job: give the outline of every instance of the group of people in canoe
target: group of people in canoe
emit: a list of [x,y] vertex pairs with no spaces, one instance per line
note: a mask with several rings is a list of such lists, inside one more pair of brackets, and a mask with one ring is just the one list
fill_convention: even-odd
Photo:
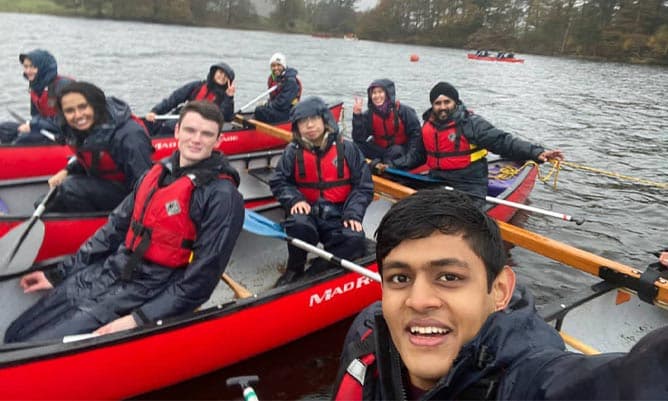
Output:
[[495,57],[500,59],[507,58],[511,59],[515,57],[514,53],[512,52],[508,52],[500,51],[495,54],[494,53],[484,49],[480,50],[475,51],[475,56],[484,57]]
[[[342,258],[353,259],[364,253],[362,220],[373,195],[372,173],[388,168],[410,169],[426,163],[431,175],[460,191],[424,190],[395,204],[382,220],[377,232],[376,258],[382,279],[382,300],[359,315],[348,335],[334,396],[338,399],[458,399],[472,397],[490,399],[610,399],[624,397],[666,398],[664,382],[668,345],[666,328],[649,334],[627,355],[585,356],[568,352],[556,331],[538,317],[529,292],[516,286],[513,270],[507,265],[497,224],[480,210],[487,188],[487,150],[515,159],[541,162],[563,158],[563,154],[513,137],[467,109],[454,85],[440,81],[429,91],[430,108],[424,113],[422,126],[414,109],[397,101],[393,82],[383,78],[370,83],[366,112],[361,99],[354,99],[352,141],[343,138],[327,104],[318,97],[301,98],[301,85],[294,69],[288,68],[283,54],[271,56],[268,88],[274,88],[268,103],[257,107],[254,115],[270,121],[291,120],[293,141],[287,146],[270,181],[271,190],[286,212],[286,234],[313,243],[321,242],[327,250]],[[124,330],[193,310],[210,296],[228,261],[243,222],[243,198],[238,191],[239,175],[216,149],[223,123],[233,109],[234,73],[225,62],[212,66],[206,81],[190,83],[156,106],[145,120],[156,125],[155,116],[178,108],[179,118],[170,130],[177,140],[177,151],[169,158],[152,166],[147,130],[126,105],[87,82],[70,82],[48,95],[63,136],[77,155],[66,168],[49,182],[59,190],[50,207],[68,207],[90,197],[86,207],[108,209],[117,205],[104,227],[82,245],[78,253],[51,272],[29,272],[19,282],[26,292],[50,290],[41,300],[16,319],[6,331],[5,342],[36,341],[89,332],[103,334]],[[306,253],[289,245],[287,269],[276,285],[284,285],[300,278],[305,273]],[[20,56],[24,69],[41,67],[33,52]],[[30,133],[39,126],[31,120],[28,126]],[[90,187],[102,188],[91,197]]]

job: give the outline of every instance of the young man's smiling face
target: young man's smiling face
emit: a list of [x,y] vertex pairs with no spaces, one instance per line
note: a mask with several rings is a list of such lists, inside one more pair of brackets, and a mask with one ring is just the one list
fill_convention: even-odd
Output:
[[403,241],[389,252],[383,261],[382,276],[382,308],[392,339],[407,369],[412,384],[427,391],[442,377],[448,373],[463,345],[475,337],[489,315],[495,311],[503,309],[508,303],[514,288],[514,273],[506,266],[493,282],[491,291],[488,291],[487,273],[483,261],[473,251],[462,235],[446,235],[436,231],[428,237]]
[[219,145],[221,140],[220,127],[216,122],[205,118],[195,111],[188,111],[175,128],[175,137],[177,140],[177,146],[180,153],[180,166],[184,167],[194,164],[210,157],[214,149]]

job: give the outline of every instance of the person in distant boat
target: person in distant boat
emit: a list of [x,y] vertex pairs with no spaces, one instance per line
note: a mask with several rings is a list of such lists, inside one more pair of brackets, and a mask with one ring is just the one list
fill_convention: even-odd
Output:
[[[532,160],[541,163],[554,159],[563,161],[563,153],[559,150],[546,150],[542,147],[514,137],[508,133],[496,128],[480,116],[467,109],[460,99],[458,91],[448,82],[439,82],[431,89],[429,97],[432,107],[423,113],[424,121],[421,140],[417,147],[416,154],[409,156],[413,164],[406,166],[409,170],[425,163],[429,167],[431,176],[458,190],[469,193],[480,207],[484,207],[488,183],[488,169],[486,157],[488,150],[511,160]],[[385,166],[381,164],[375,167],[381,171]],[[386,164],[394,168],[393,161]]]
[[665,383],[668,376],[668,327],[658,328],[641,339],[628,354],[612,353],[589,356],[568,351],[558,332],[537,314],[533,298],[527,288],[516,284],[515,272],[506,263],[506,253],[497,223],[479,209],[464,194],[438,189],[419,191],[393,205],[383,218],[376,232],[376,258],[381,279],[382,299],[361,312],[354,321],[346,337],[333,396],[335,400],[570,400],[668,399],[668,388]]
[[[323,100],[317,97],[309,97],[298,103],[291,113],[290,118],[294,140],[286,148],[270,180],[271,191],[289,215],[284,225],[287,234],[312,244],[322,242],[326,250],[342,258],[352,259],[362,256],[366,250],[362,223],[365,212],[373,197],[373,185],[370,172],[359,149],[351,142],[343,139],[339,132],[337,124],[331,112]],[[277,287],[297,280],[303,275],[307,256],[305,251],[289,245],[286,271],[276,282]]]
[[376,162],[391,163],[398,168],[404,168],[415,163],[408,157],[417,154],[415,150],[420,142],[421,130],[420,122],[415,110],[405,104],[400,104],[396,98],[394,82],[388,79],[379,79],[373,81],[367,89],[368,99],[368,110],[362,113],[362,98],[356,98],[353,105],[352,132],[353,141],[360,149],[366,158],[372,159]]
[[496,56],[497,58],[501,59],[505,58],[505,53],[503,52],[498,52]]
[[20,283],[26,293],[42,290],[49,291],[44,297],[15,320],[6,331],[5,342],[53,340],[68,335],[92,332],[105,334],[133,328],[192,311],[209,298],[226,267],[243,224],[244,214],[243,198],[238,191],[239,175],[222,154],[214,150],[220,142],[223,118],[217,106],[201,101],[192,101],[183,107],[174,133],[178,149],[174,154],[153,166],[142,178],[134,190],[110,216],[108,222],[83,244],[76,255],[53,270],[32,272],[22,277]]
[[147,125],[152,136],[164,136],[173,134],[176,120],[157,120],[157,115],[177,114],[182,106],[188,101],[199,100],[207,101],[217,105],[220,109],[226,122],[232,121],[234,117],[234,95],[236,90],[234,82],[235,76],[234,70],[226,63],[221,62],[211,66],[206,80],[199,80],[190,82],[176,90],[169,96],[153,107],[145,118]]
[[270,60],[270,66],[271,72],[268,78],[267,85],[268,89],[276,86],[277,88],[269,94],[269,99],[267,103],[256,107],[254,113],[255,118],[260,121],[268,123],[283,122],[289,120],[290,111],[299,102],[302,92],[302,84],[298,76],[298,71],[292,67],[288,67],[285,55],[281,53],[275,53]]
[[29,81],[30,97],[30,109],[31,119],[23,123],[5,122],[0,124],[0,143],[30,144],[35,143],[51,143],[51,140],[40,132],[45,130],[55,135],[59,135],[59,129],[55,119],[57,114],[56,105],[56,98],[61,88],[74,80],[59,75],[56,59],[50,52],[40,49],[36,49],[29,52],[20,54],[19,60],[23,67],[23,76]]
[[132,116],[129,106],[124,102],[114,97],[106,97],[101,89],[89,82],[73,82],[63,87],[57,98],[57,105],[62,123],[63,138],[74,154],[65,168],[57,173],[49,179],[49,185],[59,187],[53,199],[47,204],[46,210],[53,212],[79,212],[106,211],[114,209],[132,189],[141,175],[151,167],[152,145],[145,129],[138,118]]

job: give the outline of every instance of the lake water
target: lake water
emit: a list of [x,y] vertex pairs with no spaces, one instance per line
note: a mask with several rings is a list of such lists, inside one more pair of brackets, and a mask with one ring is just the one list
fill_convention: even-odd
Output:
[[[605,63],[517,54],[525,64],[497,63],[467,60],[465,50],[280,34],[266,32],[230,30],[0,13],[2,19],[0,49],[0,120],[10,120],[8,108],[29,116],[27,85],[18,62],[18,54],[38,47],[50,50],[58,60],[59,73],[98,84],[106,93],[126,100],[138,115],[146,114],[155,103],[186,82],[205,78],[210,65],[224,60],[236,70],[236,107],[240,107],[266,89],[269,58],[276,50],[286,54],[288,65],[297,69],[304,86],[304,95],[319,95],[329,102],[344,101],[347,109],[345,124],[349,133],[353,96],[365,96],[368,84],[379,77],[395,80],[399,100],[422,113],[429,105],[428,92],[436,82],[444,80],[456,85],[465,104],[500,128],[550,148],[561,148],[570,162],[661,183],[668,183],[668,106],[665,97],[668,92],[668,68]],[[559,173],[558,189],[538,182],[530,198],[534,206],[588,219],[582,227],[534,214],[523,223],[525,228],[623,263],[642,268],[656,259],[649,253],[668,246],[667,234],[668,216],[668,190],[566,168]],[[335,374],[338,350],[346,328],[346,321],[330,329],[248,361],[177,386],[146,395],[144,399],[190,399],[241,398],[241,391],[224,389],[224,378],[241,374],[260,374],[259,396],[266,399],[323,398]],[[591,281],[587,276],[520,249],[512,249],[513,261],[523,280],[530,282],[540,302],[574,290]],[[409,62],[411,54],[419,55],[419,62]]]

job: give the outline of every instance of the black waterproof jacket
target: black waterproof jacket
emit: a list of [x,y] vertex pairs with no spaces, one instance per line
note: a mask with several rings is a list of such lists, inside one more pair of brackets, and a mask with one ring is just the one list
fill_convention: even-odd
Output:
[[[531,295],[520,288],[514,296],[510,306],[503,311],[493,313],[484,324],[477,336],[464,345],[448,374],[440,379],[437,384],[419,399],[430,400],[484,399],[488,389],[488,399],[507,400],[557,400],[668,399],[668,386],[665,379],[668,374],[668,327],[658,329],[644,337],[628,354],[612,353],[590,356],[566,351],[559,334],[536,313]],[[398,353],[389,336],[379,301],[366,309],[356,318],[346,338],[339,378],[353,357],[352,352],[362,335],[371,327],[377,363],[371,369],[377,369],[379,376],[367,372],[364,390],[365,398],[376,400],[406,400],[406,380],[402,372],[404,368]]]
[[[82,151],[105,151],[109,153],[116,165],[125,176],[125,187],[128,193],[132,190],[137,180],[152,164],[151,156],[153,149],[149,138],[145,130],[131,118],[131,111],[128,105],[121,100],[114,97],[107,97],[107,111],[110,119],[105,123],[95,125],[88,132],[81,132],[73,129],[65,123],[61,123],[64,139],[68,145],[73,146]],[[67,166],[68,174],[90,174],[76,159],[72,159]]]
[[[372,126],[372,118],[374,113],[379,115],[383,120],[391,113],[396,113],[399,120],[403,122],[407,140],[406,144],[403,145],[406,150],[405,155],[392,161],[392,167],[404,169],[417,163],[412,159],[418,156],[418,147],[421,142],[421,126],[416,111],[411,107],[402,103],[397,107],[396,91],[394,82],[388,79],[379,79],[373,81],[369,86],[367,90],[368,96],[368,109],[360,114],[353,114],[352,121],[352,138],[355,143],[374,142],[371,137],[373,133]],[[376,108],[371,99],[371,89],[374,87],[380,87],[384,89],[389,101],[389,111],[385,114]]]
[[[107,223],[82,245],[77,254],[46,276],[55,285],[64,279],[61,285],[66,287],[67,297],[71,299],[72,307],[86,310],[104,324],[131,312],[139,324],[150,322],[191,311],[206,301],[213,291],[226,267],[238,236],[242,228],[244,216],[244,202],[234,183],[226,179],[217,179],[207,184],[196,187],[192,195],[189,214],[198,232],[193,247],[194,258],[185,269],[171,269],[143,260],[134,272],[130,282],[123,282],[120,275],[131,257],[124,243],[134,207],[142,207],[134,204],[134,191],[111,214]],[[179,155],[177,151],[165,164],[169,173],[164,180],[165,184],[194,171],[208,170],[215,174],[226,174],[233,177],[238,186],[239,175],[221,154],[216,152],[212,157],[194,165],[184,168],[178,168]]]
[[216,95],[216,99],[214,103],[218,106],[226,121],[232,121],[234,114],[234,97],[226,95],[227,84],[221,86],[215,83],[213,79],[216,70],[219,69],[223,70],[231,82],[234,82],[235,74],[232,68],[227,63],[221,62],[211,66],[206,80],[193,81],[188,83],[176,90],[166,98],[165,98],[152,108],[151,111],[159,115],[171,113],[177,113],[182,105],[186,102],[194,99],[202,85],[207,85]]

